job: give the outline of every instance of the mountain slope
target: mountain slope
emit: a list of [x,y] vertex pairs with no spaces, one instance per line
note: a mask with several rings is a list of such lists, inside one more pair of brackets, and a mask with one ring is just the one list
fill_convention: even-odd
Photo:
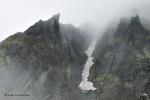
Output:
[[93,54],[94,58],[94,62],[95,62],[91,69],[90,79],[91,79],[97,89],[95,93],[100,100],[131,100],[136,100],[139,95],[143,93],[147,93],[150,97],[149,82],[150,76],[149,72],[150,72],[149,68],[150,62],[150,32],[141,24],[139,16],[134,16],[136,17],[132,17],[129,21],[125,20],[121,20],[121,21],[116,30],[110,29],[107,30],[100,41],[98,41],[96,48]]
[[[30,27],[23,33],[19,32],[9,37],[0,44],[0,79],[2,82],[0,83],[1,93],[0,99],[7,100],[5,99],[22,100],[79,100],[84,98],[84,94],[82,96],[78,89],[78,86],[81,80],[81,75],[84,64],[87,58],[86,54],[83,52],[86,48],[84,45],[86,42],[84,35],[82,35],[82,31],[74,27],[70,26],[66,26],[59,23],[59,14],[54,16],[50,19],[46,21],[41,20]],[[19,93],[31,95],[26,97],[15,97],[14,99],[3,95],[6,93],[12,94]]]

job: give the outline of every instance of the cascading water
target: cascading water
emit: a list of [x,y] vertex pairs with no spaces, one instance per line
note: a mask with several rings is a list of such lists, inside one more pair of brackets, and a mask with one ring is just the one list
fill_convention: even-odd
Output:
[[94,63],[93,60],[92,54],[95,48],[96,44],[96,37],[92,42],[88,49],[86,49],[88,50],[84,52],[88,55],[88,59],[84,66],[84,68],[82,74],[82,80],[79,86],[82,90],[88,90],[86,91],[91,90],[96,90],[96,88],[94,87],[92,82],[88,81],[89,72],[90,68],[93,64]]

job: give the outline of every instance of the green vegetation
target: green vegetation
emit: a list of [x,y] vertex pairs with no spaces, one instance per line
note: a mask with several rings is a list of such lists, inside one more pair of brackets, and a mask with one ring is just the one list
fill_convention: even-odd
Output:
[[24,34],[18,33],[15,34],[9,37],[5,40],[2,42],[2,44],[4,48],[9,48],[12,44],[16,43],[14,44],[18,44],[19,48],[20,46],[24,46],[26,42],[25,43],[26,39],[25,36],[22,35]]
[[119,89],[120,83],[121,83],[119,78],[116,76],[112,74],[106,73],[104,74],[98,76],[100,77],[97,77],[95,81],[96,81],[96,85],[95,83],[96,88],[98,88],[96,91],[98,95],[99,93],[99,99],[102,100],[106,100],[111,99],[112,100],[116,100],[116,96],[117,97],[116,95],[119,93]]
[[23,47],[24,48],[28,48],[28,47],[37,53],[38,56],[39,54],[39,56],[43,54],[45,50],[52,49],[54,48],[54,44],[50,41],[52,40],[40,40],[34,39],[25,35],[21,33],[16,33],[18,34],[15,34],[7,38],[7,39],[2,42],[3,49],[4,47],[5,49],[9,48],[14,44],[18,45],[17,46],[17,48]]
[[1,52],[0,53],[0,66],[6,65],[7,64],[7,60],[5,55]]
[[150,62],[150,50],[146,47],[144,47],[141,52],[137,52],[136,54],[136,58],[137,62],[143,63],[147,60],[149,60]]

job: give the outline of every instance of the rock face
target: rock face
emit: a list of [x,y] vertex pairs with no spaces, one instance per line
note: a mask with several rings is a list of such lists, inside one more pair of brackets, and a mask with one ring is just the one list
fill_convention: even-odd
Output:
[[136,16],[131,18],[131,20],[124,20],[126,19],[121,20],[119,25],[118,25],[117,29],[108,29],[100,41],[98,41],[96,48],[93,54],[94,58],[94,62],[95,62],[90,71],[90,78],[94,84],[97,89],[94,93],[97,95],[98,100],[136,100],[139,95],[143,93],[147,93],[149,97],[150,95],[150,32],[141,24],[139,16]]
[[87,57],[84,51],[87,47],[85,46],[86,40],[84,36],[80,30],[70,25],[65,25],[59,24],[59,14],[54,16],[50,19],[46,21],[39,21],[22,33],[17,33],[9,37],[0,44],[0,68],[1,66],[0,75],[0,79],[1,81],[0,86],[1,90],[0,99],[7,100],[9,97],[4,96],[5,93],[14,94],[16,93],[21,94],[27,94],[31,96],[21,97],[17,96],[13,99],[11,96],[10,99],[13,100],[69,100],[79,100],[84,99],[84,95],[81,95],[78,89],[78,86],[81,80],[81,75],[85,61],[86,61]]
[[[54,16],[50,19],[46,21],[41,20],[30,27],[23,33],[19,32],[9,37],[5,40],[0,43],[0,99],[5,100],[136,100],[142,94],[146,94],[147,98],[150,97],[150,32],[148,31],[149,23],[143,24],[140,20],[139,16],[132,17],[131,20],[126,19],[122,19],[119,24],[117,28],[112,27],[107,30],[101,39],[98,40],[96,47],[93,54],[94,60],[94,64],[91,69],[89,78],[94,84],[97,89],[94,91],[82,91],[78,89],[78,87],[81,81],[81,76],[83,69],[85,63],[87,59],[85,52],[89,45],[91,40],[84,33],[87,31],[75,27],[69,24],[65,25],[59,23],[60,14]],[[6,95],[27,95],[25,96],[8,96]]]

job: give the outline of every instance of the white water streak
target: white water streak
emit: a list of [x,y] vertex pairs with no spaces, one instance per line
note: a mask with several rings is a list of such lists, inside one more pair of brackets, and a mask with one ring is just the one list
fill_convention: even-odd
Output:
[[89,71],[92,65],[94,64],[92,54],[95,49],[96,43],[96,39],[94,39],[89,47],[86,52],[87,56],[88,54],[88,59],[85,65],[84,64],[84,68],[82,74],[82,80],[79,86],[82,90],[88,90],[86,91],[91,90],[96,90],[96,88],[94,87],[92,82],[88,81]]

